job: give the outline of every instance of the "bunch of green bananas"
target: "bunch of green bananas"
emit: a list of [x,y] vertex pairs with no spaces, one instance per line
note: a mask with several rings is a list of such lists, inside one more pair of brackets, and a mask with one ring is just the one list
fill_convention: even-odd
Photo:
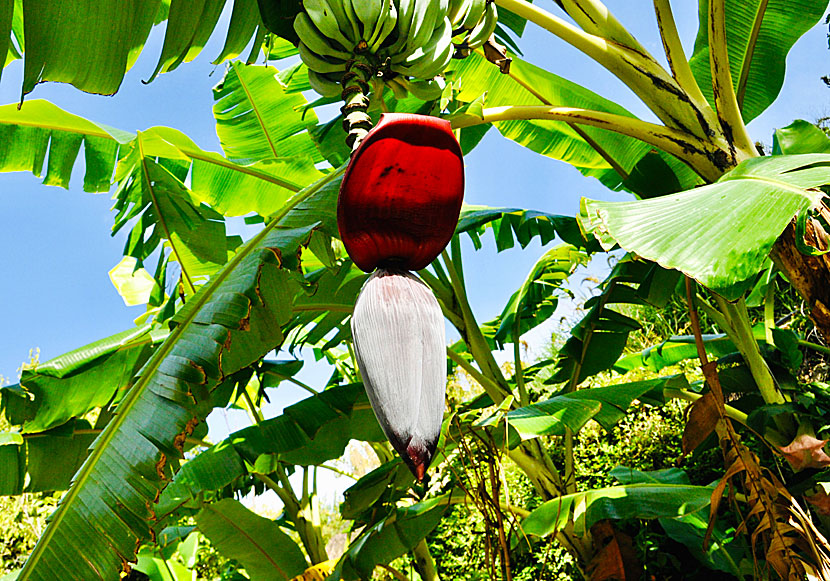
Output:
[[498,17],[496,5],[493,0],[450,0],[448,15],[453,31],[453,43],[456,48],[456,58],[464,58],[473,50],[483,45],[494,32]]
[[294,22],[294,29],[300,39],[299,48],[300,56],[309,69],[309,78],[312,88],[324,96],[338,96],[341,90],[339,83],[344,74],[357,62],[369,67],[373,77],[381,80],[399,95],[408,91],[422,98],[436,98],[441,88],[432,79],[446,67],[453,55],[453,28],[448,18],[449,0],[303,0],[304,11],[298,14]]

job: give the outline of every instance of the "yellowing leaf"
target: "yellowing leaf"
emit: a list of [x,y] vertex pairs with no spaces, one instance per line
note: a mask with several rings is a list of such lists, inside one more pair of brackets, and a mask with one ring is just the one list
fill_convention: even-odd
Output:
[[132,257],[124,257],[118,264],[109,271],[110,279],[127,306],[133,306],[146,304],[156,283],[152,276],[143,268],[136,269],[136,259]]

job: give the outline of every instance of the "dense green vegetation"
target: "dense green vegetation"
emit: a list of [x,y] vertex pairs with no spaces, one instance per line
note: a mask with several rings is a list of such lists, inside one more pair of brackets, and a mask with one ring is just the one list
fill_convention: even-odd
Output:
[[[431,2],[301,3],[235,0],[220,61],[231,59],[214,95],[214,115],[223,153],[205,151],[178,130],[159,126],[134,133],[103,126],[36,99],[0,107],[0,171],[32,171],[50,185],[66,186],[77,167],[87,192],[114,192],[114,232],[128,232],[123,261],[112,277],[124,300],[147,307],[136,326],[50,361],[24,366],[18,384],[0,387],[0,492],[2,499],[3,563],[11,579],[190,579],[195,575],[225,579],[521,579],[830,578],[828,527],[830,389],[825,381],[830,329],[830,215],[824,195],[830,184],[830,137],[804,120],[776,130],[770,155],[761,155],[745,125],[776,101],[790,48],[827,10],[827,1],[701,0],[694,54],[684,55],[668,0],[653,2],[668,67],[650,53],[598,0],[564,0],[551,7],[519,0]],[[583,201],[577,217],[509,207],[465,206],[449,247],[419,274],[460,338],[446,350],[453,381],[431,478],[420,485],[390,447],[372,413],[355,360],[349,318],[366,274],[355,267],[339,240],[336,218],[338,190],[351,149],[385,110],[448,118],[466,153],[490,130],[631,196],[630,202]],[[194,59],[216,26],[225,1],[99,0],[64,5],[0,2],[0,37],[7,39],[6,59],[24,58],[24,95],[40,81],[63,81],[89,92],[114,93],[155,23],[167,23],[156,75]],[[525,26],[538,26],[615,74],[660,121],[647,123],[604,96],[520,58]],[[491,236],[498,251],[540,241],[545,250],[499,313],[483,313],[469,298],[462,239],[477,249]],[[525,333],[550,320],[579,267],[611,252],[619,260],[539,361],[522,358]],[[245,409],[252,422],[220,442],[208,442],[205,418],[213,409]],[[317,475],[324,469],[356,473],[340,507],[322,507]],[[308,393],[276,417],[263,417],[263,399],[288,382]],[[310,386],[298,379],[300,346],[331,367],[330,379]],[[259,515],[244,504],[268,492],[280,499],[281,514]],[[227,233],[225,221],[242,217],[256,231],[247,239]],[[369,457],[368,469],[339,459],[357,442]],[[327,105],[343,100],[348,106],[332,120]],[[485,44],[481,26],[493,27],[497,34]]]

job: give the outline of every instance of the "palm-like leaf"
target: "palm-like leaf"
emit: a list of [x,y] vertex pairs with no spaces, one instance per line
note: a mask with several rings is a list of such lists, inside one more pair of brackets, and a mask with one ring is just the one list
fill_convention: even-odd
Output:
[[[141,371],[139,379],[119,405],[117,414],[100,436],[21,573],[19,579],[116,579],[124,561],[133,560],[138,541],[149,536],[152,517],[151,505],[171,476],[170,462],[181,455],[182,440],[211,409],[210,392],[225,377],[255,361],[283,341],[280,327],[291,315],[290,299],[301,288],[297,276],[299,246],[308,240],[312,226],[287,230],[276,228],[294,204],[290,204],[242,249],[176,314],[173,331]],[[298,196],[297,202],[314,194],[323,183],[316,184]]]
[[[652,148],[639,140],[595,128],[579,127],[562,122],[534,120],[530,121],[504,121],[494,124],[504,136],[540,154],[567,162],[586,175],[595,177],[612,189],[618,189],[631,173],[636,165]],[[577,107],[634,117],[624,108],[576,84],[516,58],[512,62],[509,75],[504,75],[483,58],[475,54],[450,66],[459,82],[458,99],[469,104],[482,97],[487,107],[507,105],[541,105]]]
[[323,160],[307,131],[317,123],[317,117],[300,93],[287,93],[285,86],[276,78],[277,70],[271,67],[249,66],[234,61],[229,66],[226,76],[214,90],[214,115],[217,121],[217,131],[224,151],[229,158],[240,161],[251,161],[276,160],[289,157],[306,156],[311,164]]
[[80,417],[95,408],[104,406],[117,399],[128,390],[136,373],[148,359],[154,347],[166,337],[167,332],[161,329],[153,330],[148,324],[140,327],[122,332],[73,351],[32,368],[23,370],[20,384],[0,388],[0,404],[6,418],[14,425],[20,427],[22,433],[32,433],[41,432],[63,424],[74,417]]
[[[793,44],[823,16],[828,0],[725,0],[728,57],[730,71],[744,122],[748,123],[766,109],[776,99],[784,80],[786,56]],[[699,0],[700,26],[690,62],[694,76],[710,103],[714,103],[709,52],[708,29],[707,23],[709,0]]]
[[824,195],[817,187],[830,183],[830,154],[805,154],[748,159],[713,184],[685,192],[643,201],[615,203],[583,201],[583,215],[579,217],[585,229],[594,232],[607,249],[617,243],[625,249],[668,268],[677,269],[731,300],[737,299],[751,284],[751,278],[761,270],[775,241],[795,215],[816,207]]
[[[183,62],[191,61],[199,54],[214,31],[227,0],[61,0],[57,2],[33,0],[20,3],[4,0],[0,16],[0,38],[11,38],[13,20],[23,21],[25,36],[23,94],[31,92],[37,83],[48,81],[67,82],[86,92],[112,94],[118,90],[124,75],[140,54],[154,24],[166,21],[165,35],[157,66],[152,76],[175,69]],[[230,24],[225,36],[225,42],[216,62],[237,56],[254,37],[254,52],[261,46],[265,33],[256,0],[234,0]],[[19,42],[23,35],[15,35]],[[4,46],[1,54],[7,54]]]
[[206,505],[196,517],[198,527],[218,550],[224,555],[237,560],[244,566],[249,577],[254,581],[287,581],[302,573],[308,565],[298,545],[272,521],[257,515],[236,500],[224,499],[216,503]]
[[121,148],[135,138],[135,135],[92,122],[69,113],[47,101],[33,100],[25,103],[19,108],[15,105],[0,106],[0,171],[29,171],[38,177],[42,176],[44,161],[49,155],[44,184],[68,187],[71,173],[83,145],[86,168],[84,178],[84,190],[90,192],[108,191],[111,186],[116,162]]
[[578,535],[584,534],[597,520],[608,519],[678,517],[696,512],[709,504],[713,489],[708,487],[683,484],[653,483],[638,483],[574,493],[545,502],[522,521],[522,528],[525,534],[544,536],[557,532],[572,522]]

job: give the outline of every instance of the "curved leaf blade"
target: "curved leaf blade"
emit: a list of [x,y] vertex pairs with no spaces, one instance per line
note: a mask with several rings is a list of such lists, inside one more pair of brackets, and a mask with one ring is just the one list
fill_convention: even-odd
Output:
[[284,87],[276,77],[277,71],[274,67],[249,66],[239,62],[234,62],[229,65],[225,78],[214,90],[214,113],[217,123],[217,132],[226,155],[236,161],[254,161],[273,160],[304,155],[311,164],[323,161],[307,130],[316,125],[318,119],[312,109],[307,108],[307,101],[300,93],[287,93]]
[[47,172],[43,183],[68,188],[71,173],[83,144],[85,161],[84,192],[105,192],[111,188],[116,163],[121,147],[133,140],[135,135],[92,122],[68,112],[47,101],[34,100],[26,102],[19,108],[15,105],[0,106],[0,171],[29,171],[38,177],[42,176],[44,163],[48,155]]
[[689,191],[647,200],[613,203],[582,200],[583,211],[579,219],[583,228],[600,239],[606,236],[627,250],[667,268],[680,271],[730,300],[738,299],[752,282],[748,280],[762,269],[774,242],[797,213],[816,207],[824,194],[814,188],[830,183],[830,154],[813,154],[754,158],[743,162],[715,183]]
[[[182,436],[189,434],[211,408],[210,392],[223,378],[259,359],[283,340],[280,328],[290,316],[290,298],[300,289],[294,273],[299,266],[299,247],[307,241],[313,226],[290,230],[278,229],[279,220],[292,210],[288,206],[259,234],[246,244],[174,317],[175,328],[140,372],[139,379],[119,405],[118,412],[99,438],[21,572],[19,579],[117,579],[123,563],[134,559],[138,541],[149,537],[153,514],[150,507],[171,477],[170,459],[181,457]],[[334,171],[326,179],[298,195],[295,204],[312,195],[323,185],[340,174]],[[84,560],[68,557],[83,554]]]
[[28,0],[23,3],[25,39],[23,95],[32,91],[36,84],[47,81],[65,82],[87,92],[102,94],[114,94],[119,88],[133,51],[140,50],[149,34],[161,0]]
[[119,392],[126,392],[130,387],[135,374],[151,355],[154,349],[168,334],[163,330],[152,331],[149,324],[116,334],[41,364],[35,368],[23,370],[19,385],[0,388],[0,403],[5,416],[25,434],[42,432],[65,423],[74,417],[82,416],[94,408],[104,406],[115,398]]
[[195,518],[199,529],[224,556],[240,561],[252,581],[289,580],[302,573],[309,566],[300,549],[288,535],[281,531],[276,523],[252,512],[236,500],[226,498],[218,502],[205,505]]
[[568,245],[561,245],[548,250],[534,265],[523,284],[511,297],[498,319],[498,328],[494,338],[497,344],[517,341],[521,335],[542,323],[552,316],[558,305],[558,298],[554,295],[563,282],[575,271],[578,266],[586,264],[588,259],[587,255]]
[[[744,122],[748,123],[766,109],[778,96],[784,81],[786,57],[795,42],[820,20],[828,4],[827,0],[725,0],[725,6],[728,56],[730,72],[741,109]],[[708,27],[708,0],[699,0],[700,25],[690,63],[693,74],[709,102],[714,105],[709,54]]]
[[641,483],[598,489],[567,495],[545,502],[521,522],[524,533],[542,537],[552,534],[573,522],[576,534],[582,535],[597,521],[607,519],[639,518],[644,519],[677,517],[693,513],[710,504],[712,489],[708,487],[660,483]]
[[[651,150],[650,146],[638,140],[600,129],[570,125],[563,122],[532,120],[528,121],[505,121],[494,124],[504,136],[540,154],[569,163],[585,175],[597,178],[610,189],[619,189],[636,164]],[[509,75],[502,74],[481,56],[474,53],[465,59],[453,62],[451,69],[460,90],[455,98],[467,103],[472,103],[484,95],[484,102],[489,107],[508,105],[541,105],[576,107],[634,117],[622,107],[574,83],[515,57],[512,62]]]

